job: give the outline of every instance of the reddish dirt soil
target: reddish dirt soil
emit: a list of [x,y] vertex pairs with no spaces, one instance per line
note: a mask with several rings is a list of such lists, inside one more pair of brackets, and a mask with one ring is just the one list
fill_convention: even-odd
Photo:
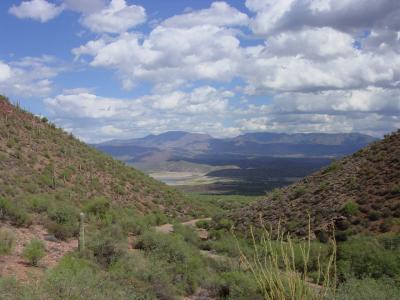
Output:
[[[45,236],[48,234],[45,228],[40,225],[33,225],[28,228],[17,228],[13,227],[8,224],[0,224],[0,228],[7,228],[15,233],[15,245],[12,254],[10,255],[0,257],[0,276],[13,276],[22,281],[27,281],[33,278],[36,278],[42,274],[47,269],[55,266],[64,255],[76,249],[78,245],[77,240],[64,241],[54,242],[45,240]],[[46,249],[46,255],[39,263],[38,267],[31,267],[22,256],[23,248],[34,238],[41,240],[44,242]]]

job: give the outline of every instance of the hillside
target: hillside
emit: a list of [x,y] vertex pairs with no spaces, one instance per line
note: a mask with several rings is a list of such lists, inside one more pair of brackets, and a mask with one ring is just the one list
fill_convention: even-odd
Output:
[[51,124],[44,118],[38,118],[9,103],[6,98],[0,96],[0,196],[17,203],[38,195],[44,195],[48,198],[67,203],[79,207],[90,199],[101,196],[121,205],[132,206],[140,213],[154,211],[160,211],[172,216],[181,216],[187,212],[182,195],[176,191],[135,170],[88,146],[67,133]]
[[352,155],[335,162],[328,167],[307,177],[288,187],[269,193],[266,198],[233,213],[229,217],[233,219],[239,229],[247,231],[250,225],[260,226],[260,215],[264,222],[276,225],[281,220],[283,226],[287,231],[302,235],[306,233],[308,219],[306,214],[310,213],[312,226],[317,235],[321,236],[329,229],[329,225],[334,220],[336,227],[338,239],[346,239],[347,235],[360,232],[375,232],[400,231],[400,130],[374,143]]

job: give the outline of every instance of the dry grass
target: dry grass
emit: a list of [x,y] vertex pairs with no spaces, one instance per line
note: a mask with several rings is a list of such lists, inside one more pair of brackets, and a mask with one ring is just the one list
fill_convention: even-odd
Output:
[[[318,255],[318,275],[315,283],[311,283],[308,277],[308,264],[310,259],[311,239],[311,227],[309,222],[309,233],[306,242],[296,244],[291,237],[283,232],[279,225],[275,234],[274,239],[270,231],[263,224],[263,232],[259,241],[256,238],[252,228],[250,228],[254,249],[254,254],[250,256],[241,251],[241,260],[243,265],[251,271],[258,286],[266,300],[283,300],[290,299],[294,300],[313,299],[325,299],[333,294],[336,286],[336,243],[334,239],[330,241],[333,250],[327,262],[323,266],[320,262],[320,258]],[[297,253],[300,252],[300,260]]]

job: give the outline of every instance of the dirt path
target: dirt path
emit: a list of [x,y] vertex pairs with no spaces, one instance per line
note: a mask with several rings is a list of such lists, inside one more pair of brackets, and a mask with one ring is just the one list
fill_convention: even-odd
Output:
[[[45,239],[48,234],[46,229],[41,225],[32,225],[28,228],[16,228],[7,224],[1,223],[0,228],[7,228],[15,234],[15,244],[13,251],[10,255],[0,257],[0,276],[15,276],[18,280],[26,281],[33,277],[33,278],[41,276],[45,269],[55,266],[65,254],[74,250],[77,248],[78,244],[77,240],[63,241],[51,241]],[[46,255],[40,262],[38,267],[31,267],[22,256],[22,252],[25,247],[33,238],[35,238],[43,241],[46,248]]]
[[[156,231],[164,233],[171,233],[174,231],[173,226],[173,224],[166,224],[155,227],[155,229]],[[209,218],[198,218],[200,219],[195,219],[181,223],[182,225],[195,228],[198,221],[210,221],[213,219]]]

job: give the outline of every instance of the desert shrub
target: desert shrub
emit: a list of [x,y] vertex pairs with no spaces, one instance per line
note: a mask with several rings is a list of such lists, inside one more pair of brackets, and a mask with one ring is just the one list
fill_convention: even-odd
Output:
[[9,300],[13,299],[18,300],[40,300],[35,294],[35,289],[32,289],[31,287],[20,282],[14,277],[0,277],[0,300]]
[[47,212],[49,209],[51,205],[51,201],[50,200],[47,196],[43,195],[35,195],[27,198],[27,202],[29,209],[33,211],[33,212],[40,213]]
[[166,268],[174,275],[176,286],[187,293],[193,293],[204,275],[204,266],[202,258],[198,249],[185,242],[181,236],[172,234],[168,235],[161,233],[148,231],[141,236],[137,244],[137,247],[144,250],[158,259],[164,261],[168,264]]
[[376,211],[372,211],[370,212],[369,212],[368,216],[369,220],[374,221],[379,220],[381,216],[380,212]]
[[394,194],[400,194],[400,184],[396,184],[398,185],[394,185],[391,189],[391,193]]
[[174,224],[173,228],[175,234],[181,236],[185,242],[187,242],[193,245],[198,246],[200,242],[196,231],[189,227],[178,223],[176,224]]
[[400,292],[400,288],[394,282],[387,280],[376,280],[371,278],[357,279],[352,278],[347,281],[338,288],[335,299],[348,300],[357,300],[361,299],[366,300],[373,300],[380,299],[391,300],[395,300],[399,299]]
[[89,237],[88,248],[92,253],[97,262],[105,266],[109,266],[126,252],[127,246],[127,238],[123,231],[121,227],[117,225],[111,225],[97,231]]
[[333,161],[324,171],[324,173],[328,173],[333,172],[339,169],[340,167],[340,163],[337,161]]
[[50,206],[48,213],[49,220],[46,224],[49,233],[53,234],[56,238],[64,240],[77,235],[78,231],[78,212],[76,208],[68,204],[59,202]]
[[78,225],[77,223],[73,224],[71,223],[61,224],[51,221],[50,221],[46,223],[46,227],[49,233],[53,235],[58,239],[63,240],[67,240],[67,239],[78,235]]
[[380,278],[385,276],[390,277],[395,277],[400,275],[400,254],[398,251],[388,250],[374,238],[370,237],[360,237],[352,237],[349,241],[338,244],[338,267],[339,275],[343,278],[355,276],[357,278],[361,278],[369,276],[376,278]]
[[10,254],[13,248],[15,241],[15,237],[14,233],[10,230],[6,229],[0,229],[0,255],[6,255]]
[[326,243],[328,242],[330,237],[329,238],[329,234],[325,231],[319,231],[317,234],[317,236],[318,240],[322,243]]
[[343,231],[339,230],[335,232],[335,239],[339,242],[343,242],[348,240],[348,233],[347,231]]
[[216,217],[215,220],[216,223],[214,227],[217,230],[223,229],[225,230],[229,230],[231,229],[233,225],[233,221],[229,219],[225,218],[220,218]]
[[383,221],[379,226],[379,228],[380,232],[385,233],[385,232],[389,232],[391,230],[392,226],[392,220],[390,219],[385,219],[387,220],[383,220]]
[[283,195],[283,192],[279,189],[274,189],[271,193],[272,200],[278,201],[282,199]]
[[318,186],[318,189],[322,191],[326,189],[329,185],[330,184],[326,181],[321,181]]
[[196,222],[196,227],[204,229],[209,229],[210,227],[210,221],[204,220],[200,220]]
[[21,207],[15,207],[11,215],[12,221],[16,226],[28,226],[32,223],[32,219],[30,215],[28,213],[25,208]]
[[359,211],[359,205],[356,203],[352,201],[349,201],[345,203],[342,209],[343,213],[344,213],[349,216],[352,216],[358,213]]
[[45,255],[45,246],[43,242],[37,239],[32,239],[29,244],[26,245],[22,253],[22,256],[26,259],[27,259],[29,263],[33,266],[37,266],[39,262]]
[[10,213],[10,212],[12,209],[13,203],[9,200],[2,197],[0,197],[0,217],[1,219],[5,219]]
[[55,222],[59,224],[76,223],[78,220],[78,212],[76,208],[71,205],[65,203],[59,202],[52,206],[48,213],[50,219]]
[[217,276],[214,276],[208,280],[207,286],[211,291],[214,296],[220,299],[230,299],[245,300],[249,299],[260,300],[264,299],[250,273],[246,273],[241,271],[231,271],[227,272],[223,272]]
[[238,257],[240,253],[240,251],[238,245],[238,241],[241,245],[242,251],[246,251],[244,250],[248,248],[247,247],[246,243],[242,240],[237,240],[233,235],[228,233],[228,234],[221,235],[217,240],[211,241],[211,248],[217,252],[220,253],[225,254],[231,257]]
[[59,264],[46,275],[43,285],[42,296],[40,299],[52,299],[56,300],[69,299],[83,300],[90,299],[109,300],[107,299],[126,300],[149,299],[143,295],[138,294],[135,288],[130,284],[122,285],[111,277],[106,273],[101,271],[99,268],[89,261],[76,257],[72,255],[68,255],[61,260]]
[[400,251],[400,234],[391,232],[392,233],[389,233],[381,234],[378,238],[379,243],[386,249],[388,250],[395,251]]
[[153,212],[153,213],[145,215],[142,220],[146,223],[154,226],[159,225],[165,224],[169,222],[169,218],[164,214],[161,212]]
[[307,190],[307,188],[306,187],[302,185],[297,185],[299,186],[296,186],[292,193],[291,197],[293,198],[291,199],[295,199],[300,197],[305,194],[306,194]]
[[154,226],[162,224],[168,223],[169,219],[163,214],[159,212],[142,215],[138,214],[136,208],[132,207],[120,207],[114,206],[105,216],[106,221],[110,224],[112,223],[117,224],[123,229],[126,234],[131,233],[135,235],[139,235]]
[[20,203],[13,202],[5,198],[0,197],[0,220],[3,219],[9,219],[14,225],[19,226],[29,226],[31,223],[31,218],[22,202]]
[[99,217],[104,217],[109,210],[111,205],[109,200],[103,197],[96,197],[88,202],[85,206],[83,211],[89,214],[92,214]]
[[174,274],[167,271],[168,267],[165,262],[158,260],[153,257],[148,257],[141,253],[128,253],[116,261],[109,269],[111,277],[122,284],[134,285],[137,292],[153,295],[160,299],[175,299],[179,292],[175,286],[174,288]]

